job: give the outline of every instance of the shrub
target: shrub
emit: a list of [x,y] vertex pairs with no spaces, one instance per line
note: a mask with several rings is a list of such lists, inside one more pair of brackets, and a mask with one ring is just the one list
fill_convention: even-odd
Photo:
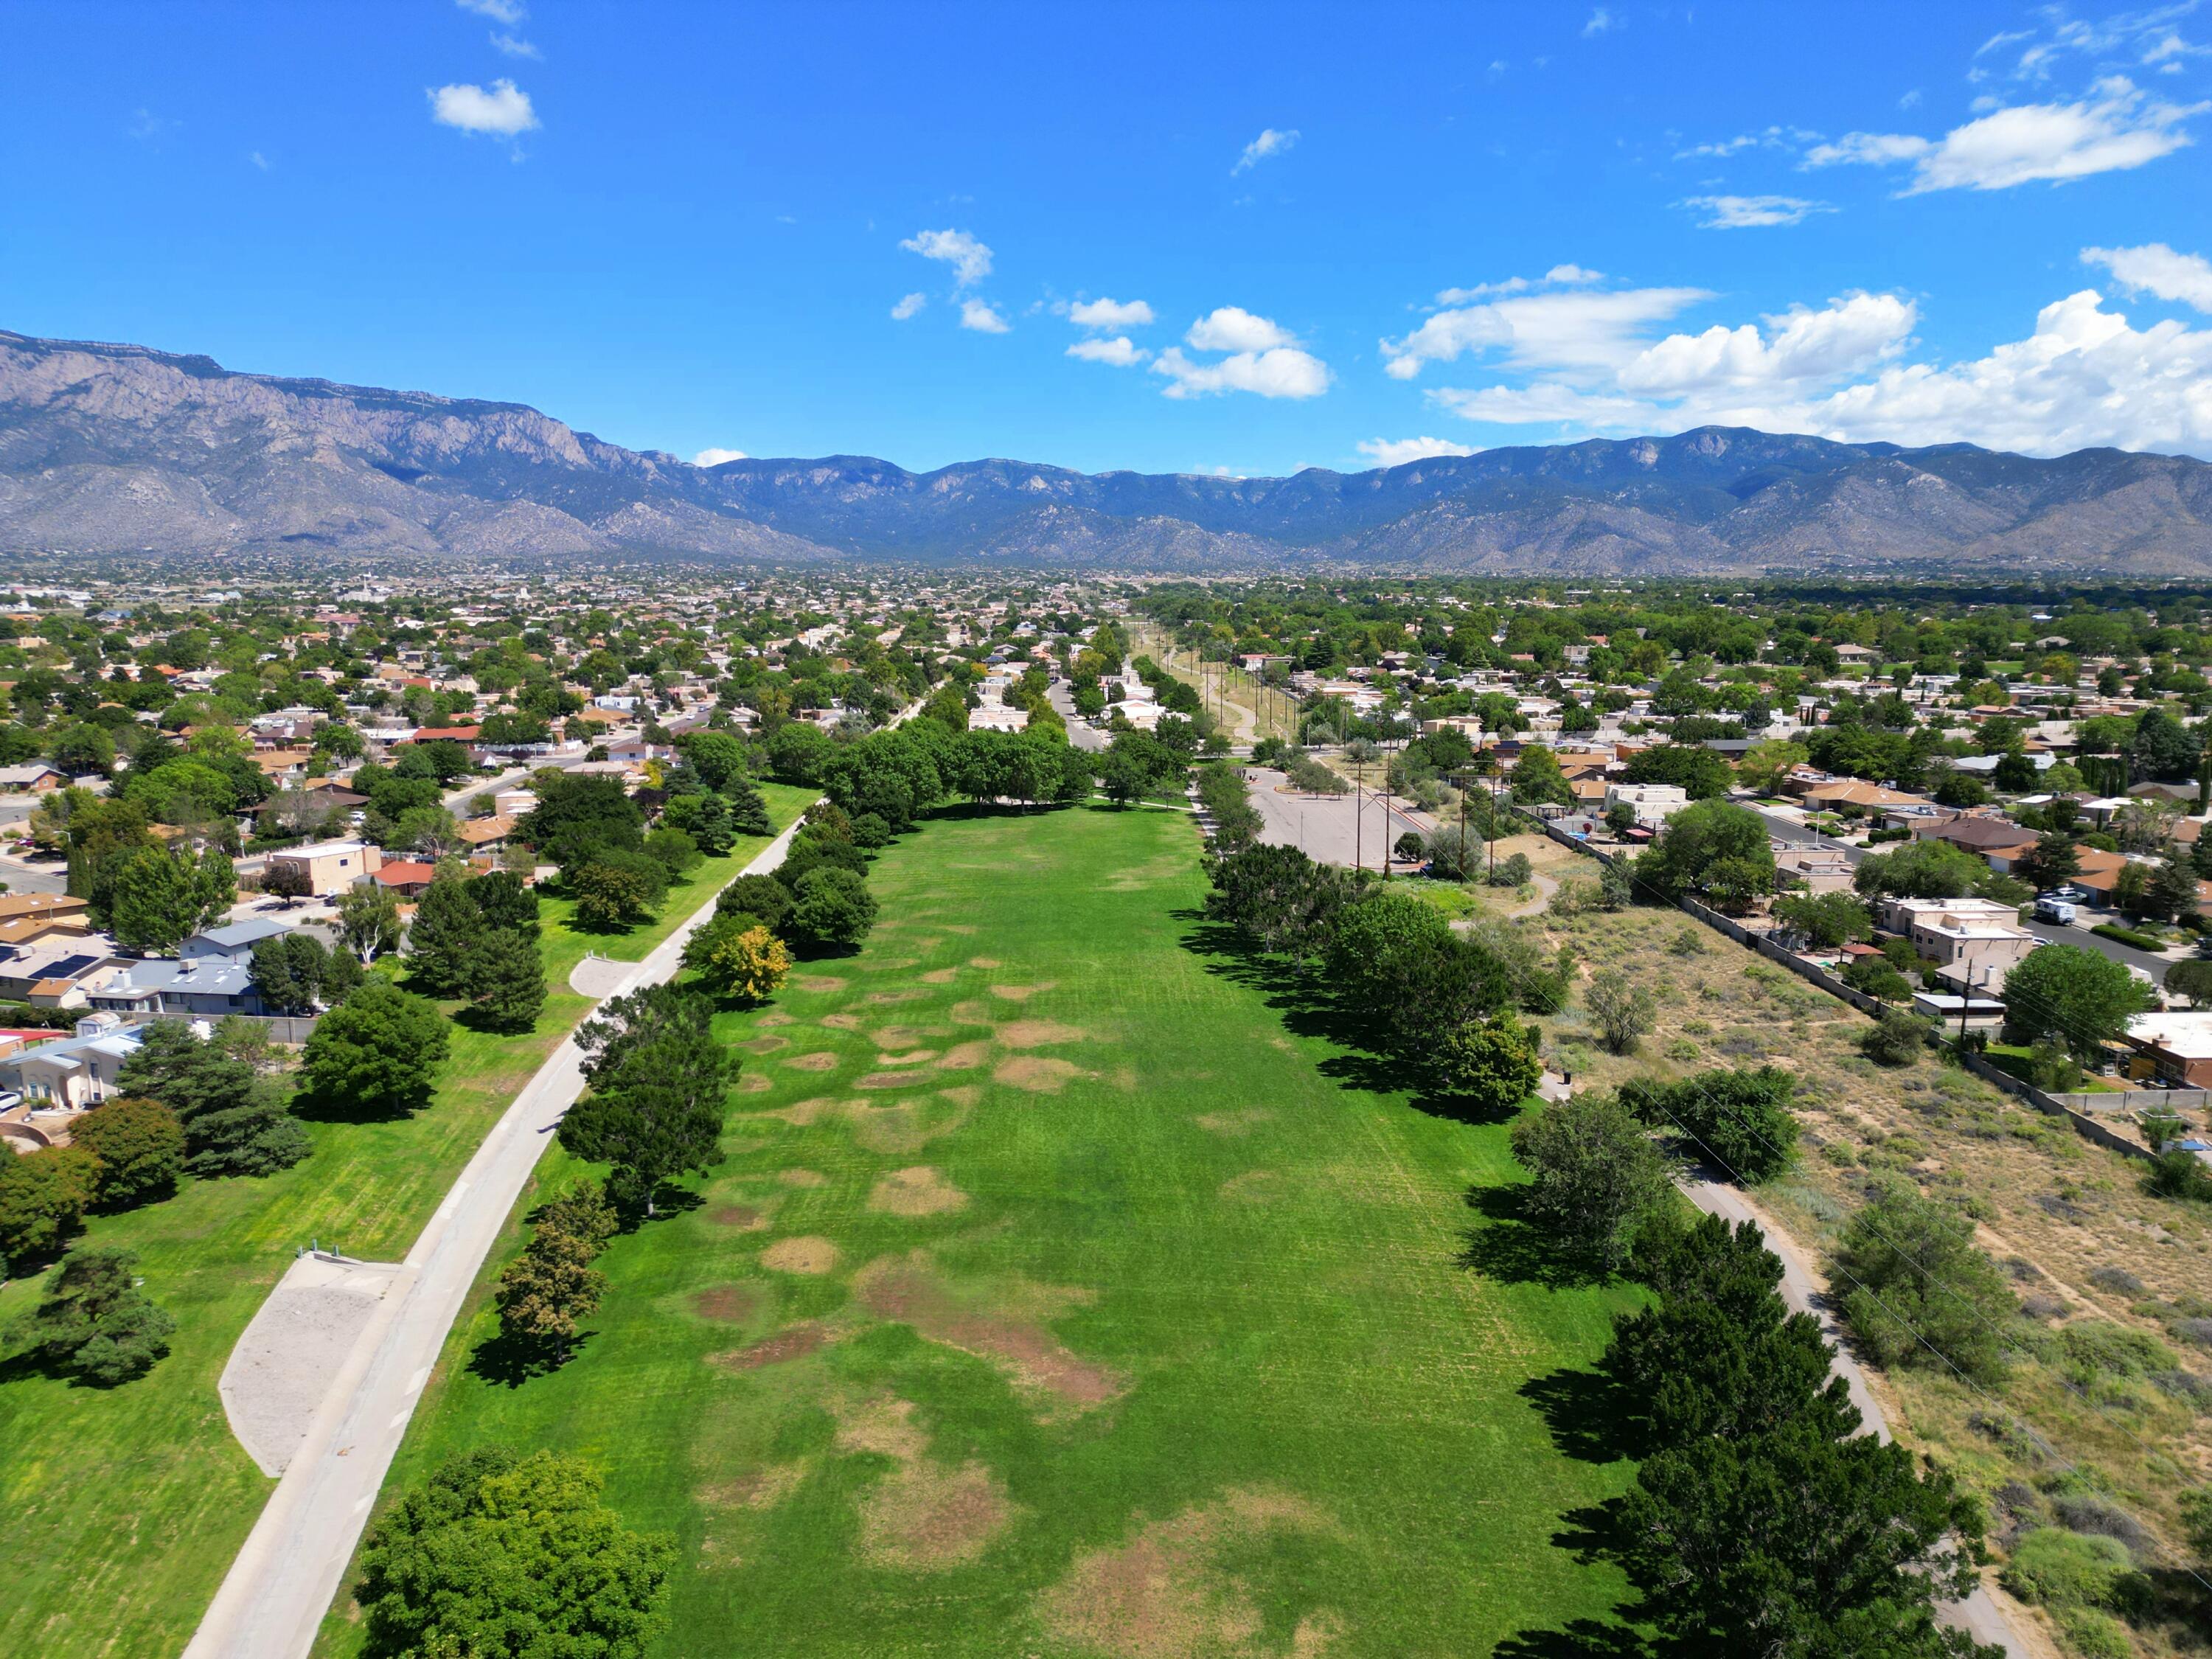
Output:
[[2000,1577],[2006,1588],[2024,1601],[2059,1608],[2106,1606],[2125,1597],[2123,1587],[2134,1574],[2133,1561],[2125,1547],[2113,1538],[2081,1534],[2056,1528],[2042,1528],[2028,1533],[2014,1548]]
[[1516,853],[1497,864],[1488,874],[1487,882],[1492,887],[1515,888],[1528,883],[1534,872],[1531,863],[1526,854]]
[[1926,1050],[1927,1025],[1922,1019],[1901,1009],[1885,1009],[1874,1025],[1863,1031],[1857,1042],[1863,1054],[1880,1065],[1896,1068],[1914,1063]]
[[1978,1380],[1995,1381],[2004,1372],[2002,1332],[2016,1310],[2013,1297],[1995,1262],[1973,1243],[1974,1222],[1961,1212],[1923,1197],[1916,1188],[1901,1183],[1883,1190],[1857,1213],[1845,1229],[1836,1260],[1852,1288],[1844,1299],[1844,1312],[1863,1341],[1885,1366],[1926,1365],[1948,1373],[1950,1365]]
[[1621,1101],[1649,1125],[1677,1130],[1690,1140],[1693,1155],[1711,1160],[1725,1173],[1740,1181],[1754,1182],[1780,1171],[1792,1158],[1800,1130],[1790,1105],[1795,1085],[1790,1074],[1774,1066],[1751,1070],[1707,1070],[1672,1085],[1648,1079],[1634,1079],[1621,1087]]

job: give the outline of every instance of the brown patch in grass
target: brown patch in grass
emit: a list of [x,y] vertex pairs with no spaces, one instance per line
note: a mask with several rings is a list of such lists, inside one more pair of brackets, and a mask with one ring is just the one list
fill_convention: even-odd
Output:
[[916,966],[921,958],[910,956],[866,961],[860,964],[860,971],[866,973],[878,973],[897,971]]
[[980,1000],[968,1000],[956,1004],[948,1012],[948,1017],[956,1024],[969,1025],[988,1025],[996,1024],[998,1012]]
[[[1192,1506],[1167,1519],[1146,1523],[1121,1545],[1079,1554],[1066,1577],[1041,1598],[1040,1611],[1048,1629],[1073,1644],[1123,1659],[1211,1659],[1217,1656],[1261,1656],[1272,1650],[1262,1644],[1263,1622],[1247,1588],[1224,1567],[1223,1558],[1258,1532],[1330,1534],[1335,1530],[1324,1515],[1292,1496],[1255,1490],[1234,1492],[1212,1504]],[[1334,1613],[1319,1609],[1301,1620],[1288,1650],[1291,1659],[1316,1659],[1341,1627]]]
[[943,932],[965,936],[972,935],[980,931],[976,925],[972,924],[945,922],[939,924]]
[[761,1207],[747,1205],[726,1205],[709,1211],[705,1218],[712,1224],[741,1231],[753,1231],[763,1230],[768,1224],[766,1213]]
[[945,1052],[935,1062],[938,1070],[973,1068],[987,1063],[992,1054],[992,1044],[987,1040],[974,1040],[957,1045]]
[[1224,1182],[1218,1189],[1219,1196],[1229,1200],[1248,1203],[1265,1203],[1272,1201],[1280,1194],[1282,1180],[1275,1171],[1260,1170],[1245,1172]]
[[864,1000],[870,1005],[895,1005],[919,1000],[926,994],[913,990],[872,993]]
[[810,1320],[798,1322],[743,1350],[712,1356],[709,1363],[732,1370],[751,1370],[800,1358],[820,1350],[835,1340],[833,1333],[822,1322]]
[[757,1308],[760,1297],[757,1289],[750,1285],[732,1285],[716,1287],[696,1293],[692,1299],[693,1310],[700,1318],[722,1322],[742,1322],[752,1316]]
[[945,1088],[938,1091],[942,1097],[964,1108],[971,1109],[981,1102],[982,1091],[979,1085],[961,1085]]
[[1199,1115],[1192,1121],[1213,1133],[1231,1138],[1240,1138],[1249,1133],[1258,1124],[1271,1120],[1274,1114],[1267,1109],[1249,1108],[1233,1111]]
[[827,1097],[816,1097],[798,1103],[775,1112],[763,1115],[781,1120],[796,1127],[808,1127],[821,1120],[825,1114],[835,1109],[836,1103]]
[[993,995],[1009,1001],[1022,1002],[1032,996],[1054,988],[1054,982],[1047,981],[1031,985],[994,984],[988,988]]
[[885,1054],[879,1056],[880,1062],[887,1066],[900,1067],[909,1067],[921,1065],[938,1057],[936,1051],[926,1048],[919,1048],[902,1054]]
[[968,1195],[950,1185],[933,1167],[923,1165],[897,1170],[877,1182],[866,1202],[870,1209],[908,1218],[931,1216],[963,1209],[969,1201]]
[[854,1140],[865,1150],[890,1155],[909,1155],[921,1151],[928,1142],[957,1129],[967,1117],[970,1106],[957,1103],[949,1110],[925,1098],[888,1104],[856,1101],[849,1103],[846,1114],[853,1127]]
[[779,1272],[811,1275],[824,1274],[834,1269],[841,1258],[837,1247],[829,1239],[817,1236],[799,1236],[778,1241],[763,1250],[761,1259],[763,1266]]
[[847,982],[842,977],[823,975],[798,977],[793,982],[803,990],[818,994],[825,994],[842,988]]
[[879,1028],[873,1039],[878,1048],[893,1048],[908,1047],[919,1040],[920,1028],[902,1024],[892,1024]]
[[777,1178],[786,1186],[800,1188],[817,1188],[828,1185],[828,1178],[818,1172],[803,1168],[793,1168],[781,1172]]
[[754,1038],[735,1046],[748,1053],[757,1055],[769,1054],[790,1046],[791,1039],[779,1035],[769,1034]]
[[943,985],[953,982],[959,970],[956,966],[924,972],[918,976],[921,982],[934,985]]
[[1029,1304],[1030,1317],[979,1305],[958,1294],[939,1275],[926,1252],[917,1251],[905,1257],[880,1259],[862,1270],[854,1283],[863,1305],[884,1319],[908,1324],[925,1339],[972,1353],[999,1366],[1018,1384],[1051,1397],[1055,1407],[1079,1412],[1107,1402],[1125,1391],[1127,1385],[1115,1371],[1077,1355],[1054,1338],[1042,1320],[1089,1299],[1087,1293],[1012,1283],[998,1287],[991,1301]]
[[1078,1066],[1058,1058],[1022,1055],[1005,1060],[993,1072],[994,1080],[1004,1085],[1041,1093],[1057,1093],[1069,1079],[1080,1074]]
[[774,1086],[773,1080],[764,1074],[757,1073],[745,1073],[741,1075],[736,1085],[738,1091],[744,1093],[756,1093],[769,1091]]
[[1125,1091],[1133,1091],[1138,1086],[1138,1076],[1133,1066],[1125,1064],[1116,1066],[1108,1076],[1108,1079],[1115,1086]]
[[1086,1040],[1089,1034],[1081,1029],[1051,1020],[1026,1019],[1011,1022],[998,1028],[994,1034],[995,1041],[1005,1047],[1018,1049]]
[[817,1023],[825,1028],[848,1030],[860,1030],[862,1023],[858,1016],[847,1013],[831,1013],[821,1017]]
[[865,1074],[855,1081],[854,1086],[866,1090],[885,1090],[911,1087],[927,1081],[927,1073],[913,1071],[879,1072]]
[[697,1494],[702,1503],[713,1508],[766,1510],[774,1508],[799,1486],[811,1466],[805,1460],[768,1466],[731,1480],[702,1487]]
[[835,1052],[823,1051],[793,1057],[781,1063],[802,1071],[819,1073],[835,1069],[842,1059]]
[[974,1562],[1009,1523],[1015,1511],[1002,1482],[981,1463],[970,1461],[953,1468],[919,1458],[902,1463],[870,1489],[860,1504],[860,1547],[863,1557],[873,1565],[917,1571],[941,1571]]
[[980,969],[988,971],[1000,968],[1004,963],[999,959],[987,957],[976,957],[969,959],[969,966]]

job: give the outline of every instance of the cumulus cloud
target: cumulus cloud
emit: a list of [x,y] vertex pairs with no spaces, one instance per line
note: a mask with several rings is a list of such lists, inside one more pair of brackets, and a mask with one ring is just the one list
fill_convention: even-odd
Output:
[[1297,142],[1301,133],[1296,129],[1280,130],[1267,128],[1245,146],[1231,171],[1232,177],[1244,173],[1262,161],[1286,151]]
[[2115,281],[2131,293],[2148,293],[2162,299],[2185,303],[2201,312],[2212,313],[2212,263],[2201,255],[2179,253],[2162,242],[2131,248],[2085,248],[2080,255],[2084,263],[2104,266],[2111,271]]
[[1257,352],[1296,344],[1295,337],[1271,320],[1233,306],[1220,307],[1195,321],[1186,333],[1185,342],[1195,349],[1210,351]]
[[1155,319],[1155,313],[1148,303],[1141,301],[1121,302],[1106,297],[1092,301],[1074,302],[1067,309],[1068,319],[1080,327],[1090,329],[1109,331],[1151,325]]
[[925,230],[899,242],[900,248],[952,266],[957,288],[963,289],[974,286],[992,271],[993,251],[968,232],[953,229]]
[[530,99],[511,79],[495,79],[489,88],[471,83],[452,84],[428,90],[434,121],[472,134],[483,133],[511,138],[540,127]]
[[1594,9],[1582,29],[1583,38],[1592,38],[1607,32],[1620,26],[1618,18],[1607,7],[1599,6]]
[[1466,457],[1478,452],[1473,447],[1436,437],[1425,435],[1401,440],[1374,439],[1358,441],[1355,448],[1383,469],[1439,457]]
[[1807,151],[1804,166],[1914,164],[1914,177],[1901,195],[1955,188],[1999,190],[2037,181],[2059,182],[2141,167],[2192,143],[2182,123],[2209,107],[2203,103],[2183,106],[2148,97],[2123,76],[2098,81],[2090,96],[2075,102],[2030,104],[1996,108],[1935,140],[1906,134],[1852,133]]
[[693,465],[708,469],[731,461],[747,459],[746,452],[738,449],[709,447],[697,453],[693,458]]
[[1010,331],[1010,324],[1005,316],[987,301],[979,298],[969,298],[963,302],[959,326],[970,331],[992,334],[1003,334]]
[[917,291],[904,295],[890,309],[890,314],[893,319],[902,321],[908,319],[919,313],[926,307],[927,298],[923,293]]
[[1650,325],[1669,319],[1711,295],[1701,288],[1665,287],[1612,290],[1573,289],[1524,294],[1437,311],[1403,338],[1380,341],[1388,374],[1404,380],[1414,378],[1425,362],[1452,361],[1468,352],[1498,352],[1514,366],[1604,369],[1616,368],[1634,355]]
[[1325,364],[1304,350],[1286,346],[1256,351],[1242,351],[1207,362],[1193,362],[1179,347],[1170,347],[1152,364],[1153,371],[1170,377],[1163,395],[1180,398],[1245,391],[1265,398],[1301,399],[1322,394],[1330,379]]
[[1118,367],[1129,367],[1146,361],[1152,354],[1137,346],[1125,335],[1109,337],[1091,337],[1078,341],[1066,348],[1066,355],[1078,359]]
[[1835,211],[1832,206],[1820,202],[1781,195],[1717,195],[1689,198],[1681,204],[1707,215],[1699,223],[1705,228],[1735,228],[1788,226],[1801,222],[1811,214]]

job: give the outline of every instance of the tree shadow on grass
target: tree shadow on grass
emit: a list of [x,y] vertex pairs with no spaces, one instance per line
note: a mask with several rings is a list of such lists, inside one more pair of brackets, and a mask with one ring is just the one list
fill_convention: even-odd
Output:
[[1610,1276],[1563,1246],[1556,1237],[1528,1219],[1528,1188],[1522,1185],[1483,1185],[1470,1187],[1464,1201],[1485,1219],[1467,1231],[1458,1264],[1500,1282],[1538,1284],[1553,1290],[1589,1288],[1604,1284]]
[[290,1115],[304,1121],[357,1125],[401,1121],[410,1118],[429,1103],[432,1091],[427,1087],[400,1100],[368,1101],[319,1095],[303,1091],[292,1098],[289,1109]]
[[534,1378],[550,1374],[580,1354],[595,1333],[585,1331],[566,1344],[507,1335],[503,1333],[487,1338],[472,1350],[467,1368],[471,1375],[495,1386],[514,1389]]
[[1492,1650],[1492,1659],[1647,1659],[1651,1650],[1633,1630],[1588,1619],[1574,1620],[1563,1630],[1532,1630],[1518,1632],[1501,1641]]

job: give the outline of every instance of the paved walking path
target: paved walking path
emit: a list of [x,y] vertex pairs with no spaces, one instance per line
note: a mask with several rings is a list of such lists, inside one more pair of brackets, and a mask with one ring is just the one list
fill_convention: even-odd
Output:
[[[581,1055],[572,1036],[555,1051],[494,1127],[392,1278],[392,1285],[334,1376],[293,1458],[185,1650],[185,1659],[305,1659],[331,1603],[424,1385],[471,1285],[563,1113],[582,1092]],[[710,899],[606,994],[616,994],[673,977],[689,934],[713,913]],[[744,873],[767,873],[781,862],[796,823],[747,866]]]

